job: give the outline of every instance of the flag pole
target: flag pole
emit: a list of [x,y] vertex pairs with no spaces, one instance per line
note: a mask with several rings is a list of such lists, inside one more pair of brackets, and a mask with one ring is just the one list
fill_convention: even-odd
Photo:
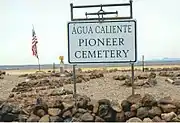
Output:
[[40,72],[40,66],[39,57],[37,58],[38,60],[39,70]]

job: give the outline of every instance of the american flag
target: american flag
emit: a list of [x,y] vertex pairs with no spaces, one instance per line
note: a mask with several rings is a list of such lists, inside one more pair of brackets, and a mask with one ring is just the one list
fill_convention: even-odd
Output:
[[38,43],[36,35],[34,28],[33,26],[32,33],[32,50],[33,56],[37,57],[38,59],[37,47],[37,43]]

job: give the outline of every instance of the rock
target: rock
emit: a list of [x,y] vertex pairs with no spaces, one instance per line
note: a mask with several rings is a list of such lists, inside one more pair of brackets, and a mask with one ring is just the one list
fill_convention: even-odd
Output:
[[125,85],[129,87],[133,85],[132,84],[131,78],[126,78],[125,83],[122,85]]
[[79,119],[80,121],[80,117],[84,114],[78,112],[74,112],[76,113],[73,113],[73,117]]
[[156,73],[152,72],[149,74],[149,78],[156,78]]
[[35,115],[39,116],[40,117],[44,117],[42,116],[46,115],[46,113],[43,109],[39,109],[39,111],[38,109]]
[[[33,114],[37,115],[37,116],[41,117],[48,113],[48,106],[45,104],[39,104],[35,106],[33,110]],[[40,109],[41,109],[41,110],[40,111]]]
[[140,94],[135,94],[130,96],[127,98],[127,101],[132,104],[139,103],[141,102],[142,98]]
[[173,104],[173,101],[171,97],[169,96],[167,97],[162,98],[157,102],[160,104]]
[[0,77],[2,75],[6,75],[6,72],[4,71],[0,71]]
[[114,81],[115,80],[119,80],[122,81],[126,79],[126,76],[122,75],[116,75],[118,76],[113,76]]
[[27,77],[29,75],[27,74],[21,74],[23,75],[19,75],[19,77]]
[[122,107],[121,106],[118,102],[118,101],[113,100],[112,102],[111,100],[111,105],[112,109],[116,111],[117,112],[121,112],[122,111]]
[[89,75],[90,77],[90,79],[94,79],[104,77],[104,74],[99,72],[93,72]]
[[114,121],[116,117],[115,112],[112,108],[109,100],[105,99],[101,99],[103,100],[99,100],[99,106],[97,115],[104,119],[106,121]]
[[62,102],[64,109],[72,109],[75,103],[73,102]]
[[176,117],[175,117],[170,121],[173,122],[180,122],[180,118]]
[[71,121],[72,122],[82,122],[80,118],[77,118],[73,117]]
[[130,111],[131,107],[131,103],[129,101],[125,100],[124,99],[121,103],[122,108],[124,112]]
[[27,119],[27,122],[38,122],[40,119],[41,118],[33,114]]
[[19,114],[18,118],[18,122],[26,122],[29,116],[27,115]]
[[76,78],[76,83],[82,83],[83,81],[83,79],[81,78]]
[[2,118],[1,118],[3,122],[8,122],[17,121],[18,117],[18,115],[16,114],[9,113],[2,115]]
[[11,113],[11,112],[13,109],[13,105],[9,104],[10,103],[6,103],[2,105],[1,108],[1,113],[4,114]]
[[59,96],[67,94],[66,93],[65,89],[63,88],[59,88],[54,90],[53,90],[50,95],[51,96]]
[[49,108],[48,110],[48,114],[51,116],[58,116],[61,112],[62,111],[58,108]]
[[97,102],[95,102],[93,106],[93,113],[97,114],[99,106],[99,103]]
[[68,118],[72,117],[72,114],[70,110],[68,110],[64,112],[62,116],[64,118]]
[[175,85],[180,85],[180,80],[178,80],[180,79],[176,80],[172,83]]
[[69,118],[65,118],[64,121],[65,122],[72,122],[73,117],[72,119],[72,117],[67,117]]
[[78,108],[77,111],[78,113],[82,113],[83,114],[88,112],[88,111],[82,108]]
[[48,115],[46,115],[42,117],[39,121],[40,122],[49,122],[50,120],[50,116]]
[[155,116],[152,120],[154,122],[162,122],[162,120],[159,116]]
[[148,75],[146,74],[141,74],[137,76],[139,80],[140,79],[147,79],[148,77]]
[[159,74],[159,76],[169,77],[173,77],[174,76],[173,72],[163,71],[162,70]]
[[[108,122],[112,122],[116,120],[116,113],[111,107],[107,115],[104,116],[103,119]],[[101,111],[102,113],[102,110]]]
[[65,102],[64,104],[61,100],[55,100],[54,104],[51,105],[53,106],[48,106],[52,108],[57,108],[61,109],[61,110],[65,108],[66,104],[65,106]]
[[60,73],[51,73],[51,76],[54,77],[60,77]]
[[149,112],[148,113],[150,118],[152,118],[156,116],[161,116],[162,110],[161,112],[161,108],[154,106],[149,110]]
[[145,118],[144,117],[143,122],[154,122],[149,118]]
[[93,122],[94,120],[94,116],[93,116],[89,113],[85,113],[81,116],[81,120],[84,122]]
[[90,103],[90,98],[89,98],[86,96],[77,96],[77,107],[80,108],[87,108],[88,104],[89,101]]
[[98,116],[95,116],[95,122],[104,122],[106,121]]
[[131,106],[131,111],[135,111],[143,105],[141,103],[137,103],[132,105]]
[[134,118],[131,118],[125,122],[142,122],[142,120],[137,117],[132,117]]
[[173,100],[173,104],[178,108],[176,109],[180,109],[180,100]]
[[137,111],[137,117],[141,119],[142,119],[148,116],[148,114],[149,108],[147,107],[140,107]]
[[99,107],[98,112],[98,116],[102,117],[102,118],[107,115],[108,115],[108,113],[110,109],[109,105],[105,104],[101,104]]
[[99,105],[106,105],[110,106],[111,104],[111,102],[107,99],[102,99],[98,101]]
[[152,87],[156,85],[157,83],[157,82],[156,78],[150,78],[144,83],[146,84],[150,87]]
[[2,76],[0,76],[0,79],[4,79],[4,77]]
[[33,80],[37,79],[36,75],[30,74],[26,77],[29,79]]
[[127,111],[129,112],[125,112],[125,119],[129,119],[136,116],[136,112],[132,111]]
[[124,111],[122,111],[117,113],[116,114],[116,120],[114,121],[120,122],[124,122],[125,120],[125,115]]
[[153,98],[155,97],[149,94],[145,94],[143,98],[142,99],[142,105],[145,107],[149,107],[150,105],[150,107],[157,104],[157,102],[155,98]]
[[145,80],[139,80],[133,84],[135,85],[133,86],[143,86],[145,84],[144,81]]
[[164,113],[176,112],[177,111],[176,106],[175,106],[171,104],[159,104],[158,106],[161,108]]
[[177,116],[174,112],[169,112],[171,113],[167,113],[161,114],[161,118],[166,121],[170,121]]
[[11,93],[9,96],[9,98],[13,98],[14,96],[15,95]]
[[51,116],[49,118],[51,123],[52,122],[63,122],[63,119],[61,117],[57,116]]

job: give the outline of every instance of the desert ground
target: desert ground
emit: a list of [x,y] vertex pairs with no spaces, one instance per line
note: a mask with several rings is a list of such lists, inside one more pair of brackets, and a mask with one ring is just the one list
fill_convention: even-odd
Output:
[[[130,87],[122,86],[122,85],[124,81],[118,81],[113,79],[113,76],[122,75],[127,74],[131,76],[131,71],[125,72],[120,71],[116,71],[116,72],[109,73],[105,73],[103,78],[91,79],[90,81],[81,83],[77,83],[77,93],[80,94],[84,94],[94,99],[98,99],[105,98],[112,100],[117,100],[121,101],[131,94],[132,92],[132,88]],[[166,96],[170,96],[174,98],[179,98],[180,100],[180,86],[174,85],[165,81],[166,77],[158,76],[159,72],[155,72],[157,75],[157,85],[153,87],[145,88],[147,87],[139,87],[135,89],[135,93],[138,93],[144,95],[145,93],[149,93],[154,95],[154,96],[159,98],[162,97]],[[1,90],[0,94],[0,98],[5,99],[8,97],[11,91],[17,84],[22,82],[25,81],[25,78],[18,77],[20,76],[18,75],[35,73],[38,70],[7,70],[6,72],[7,74],[2,81],[1,79],[0,82],[0,90]],[[162,66],[146,66],[146,68],[152,69],[163,68],[167,68],[180,67],[179,65],[166,65]],[[129,67],[110,67],[108,68],[98,68],[99,71],[104,69],[108,70],[115,69],[122,70],[126,70],[131,68]],[[145,72],[140,71],[141,67],[139,66],[134,68],[140,70],[136,71],[135,72],[135,76],[143,74],[147,74],[151,73],[149,71]],[[73,90],[73,84],[68,84],[63,86],[67,89]],[[82,68],[82,71],[95,70],[97,70],[96,68]],[[51,69],[44,69],[45,73]],[[179,72],[180,74],[180,71],[175,71],[176,73]],[[59,68],[55,70],[58,72]]]
[[[0,79],[0,100],[7,100],[16,104],[22,104],[22,106],[27,108],[30,104],[34,103],[38,96],[42,97],[45,100],[49,101],[50,99],[49,95],[54,96],[61,95],[63,90],[68,90],[67,93],[73,94],[74,85],[72,78],[72,69],[66,70],[63,74],[59,74],[59,69],[56,69],[56,73],[48,69],[47,69],[40,72],[36,70],[7,70],[5,75]],[[130,96],[132,95],[132,91],[131,74],[130,67],[112,67],[110,68],[97,68],[99,69],[91,68],[82,68],[76,70],[76,80],[77,94],[81,95],[85,95],[91,99],[97,101],[97,100],[106,99],[110,100],[112,102],[117,102],[120,104]],[[145,72],[142,72],[141,67],[135,67],[135,80],[134,85],[135,91],[135,95],[140,94],[142,97],[149,93],[152,97],[158,100],[165,97],[169,97],[175,100],[180,100],[180,66],[176,65],[167,65],[165,66],[146,66]],[[164,114],[160,119],[164,119],[161,121],[170,121],[174,118],[178,117],[177,115],[173,115],[172,119],[163,118]],[[168,107],[168,113],[171,113],[172,109],[171,111]],[[118,120],[123,122],[124,120]],[[180,119],[177,118],[179,122]],[[157,121],[156,119],[152,121]],[[31,119],[27,121],[32,121]],[[144,116],[141,120],[143,120]]]

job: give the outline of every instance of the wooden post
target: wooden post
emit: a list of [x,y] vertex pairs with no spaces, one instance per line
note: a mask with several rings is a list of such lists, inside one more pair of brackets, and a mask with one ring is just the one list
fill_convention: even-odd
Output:
[[55,73],[55,63],[53,63],[53,71],[51,72]]
[[142,55],[142,71],[144,72],[145,71],[144,66],[144,55]]

